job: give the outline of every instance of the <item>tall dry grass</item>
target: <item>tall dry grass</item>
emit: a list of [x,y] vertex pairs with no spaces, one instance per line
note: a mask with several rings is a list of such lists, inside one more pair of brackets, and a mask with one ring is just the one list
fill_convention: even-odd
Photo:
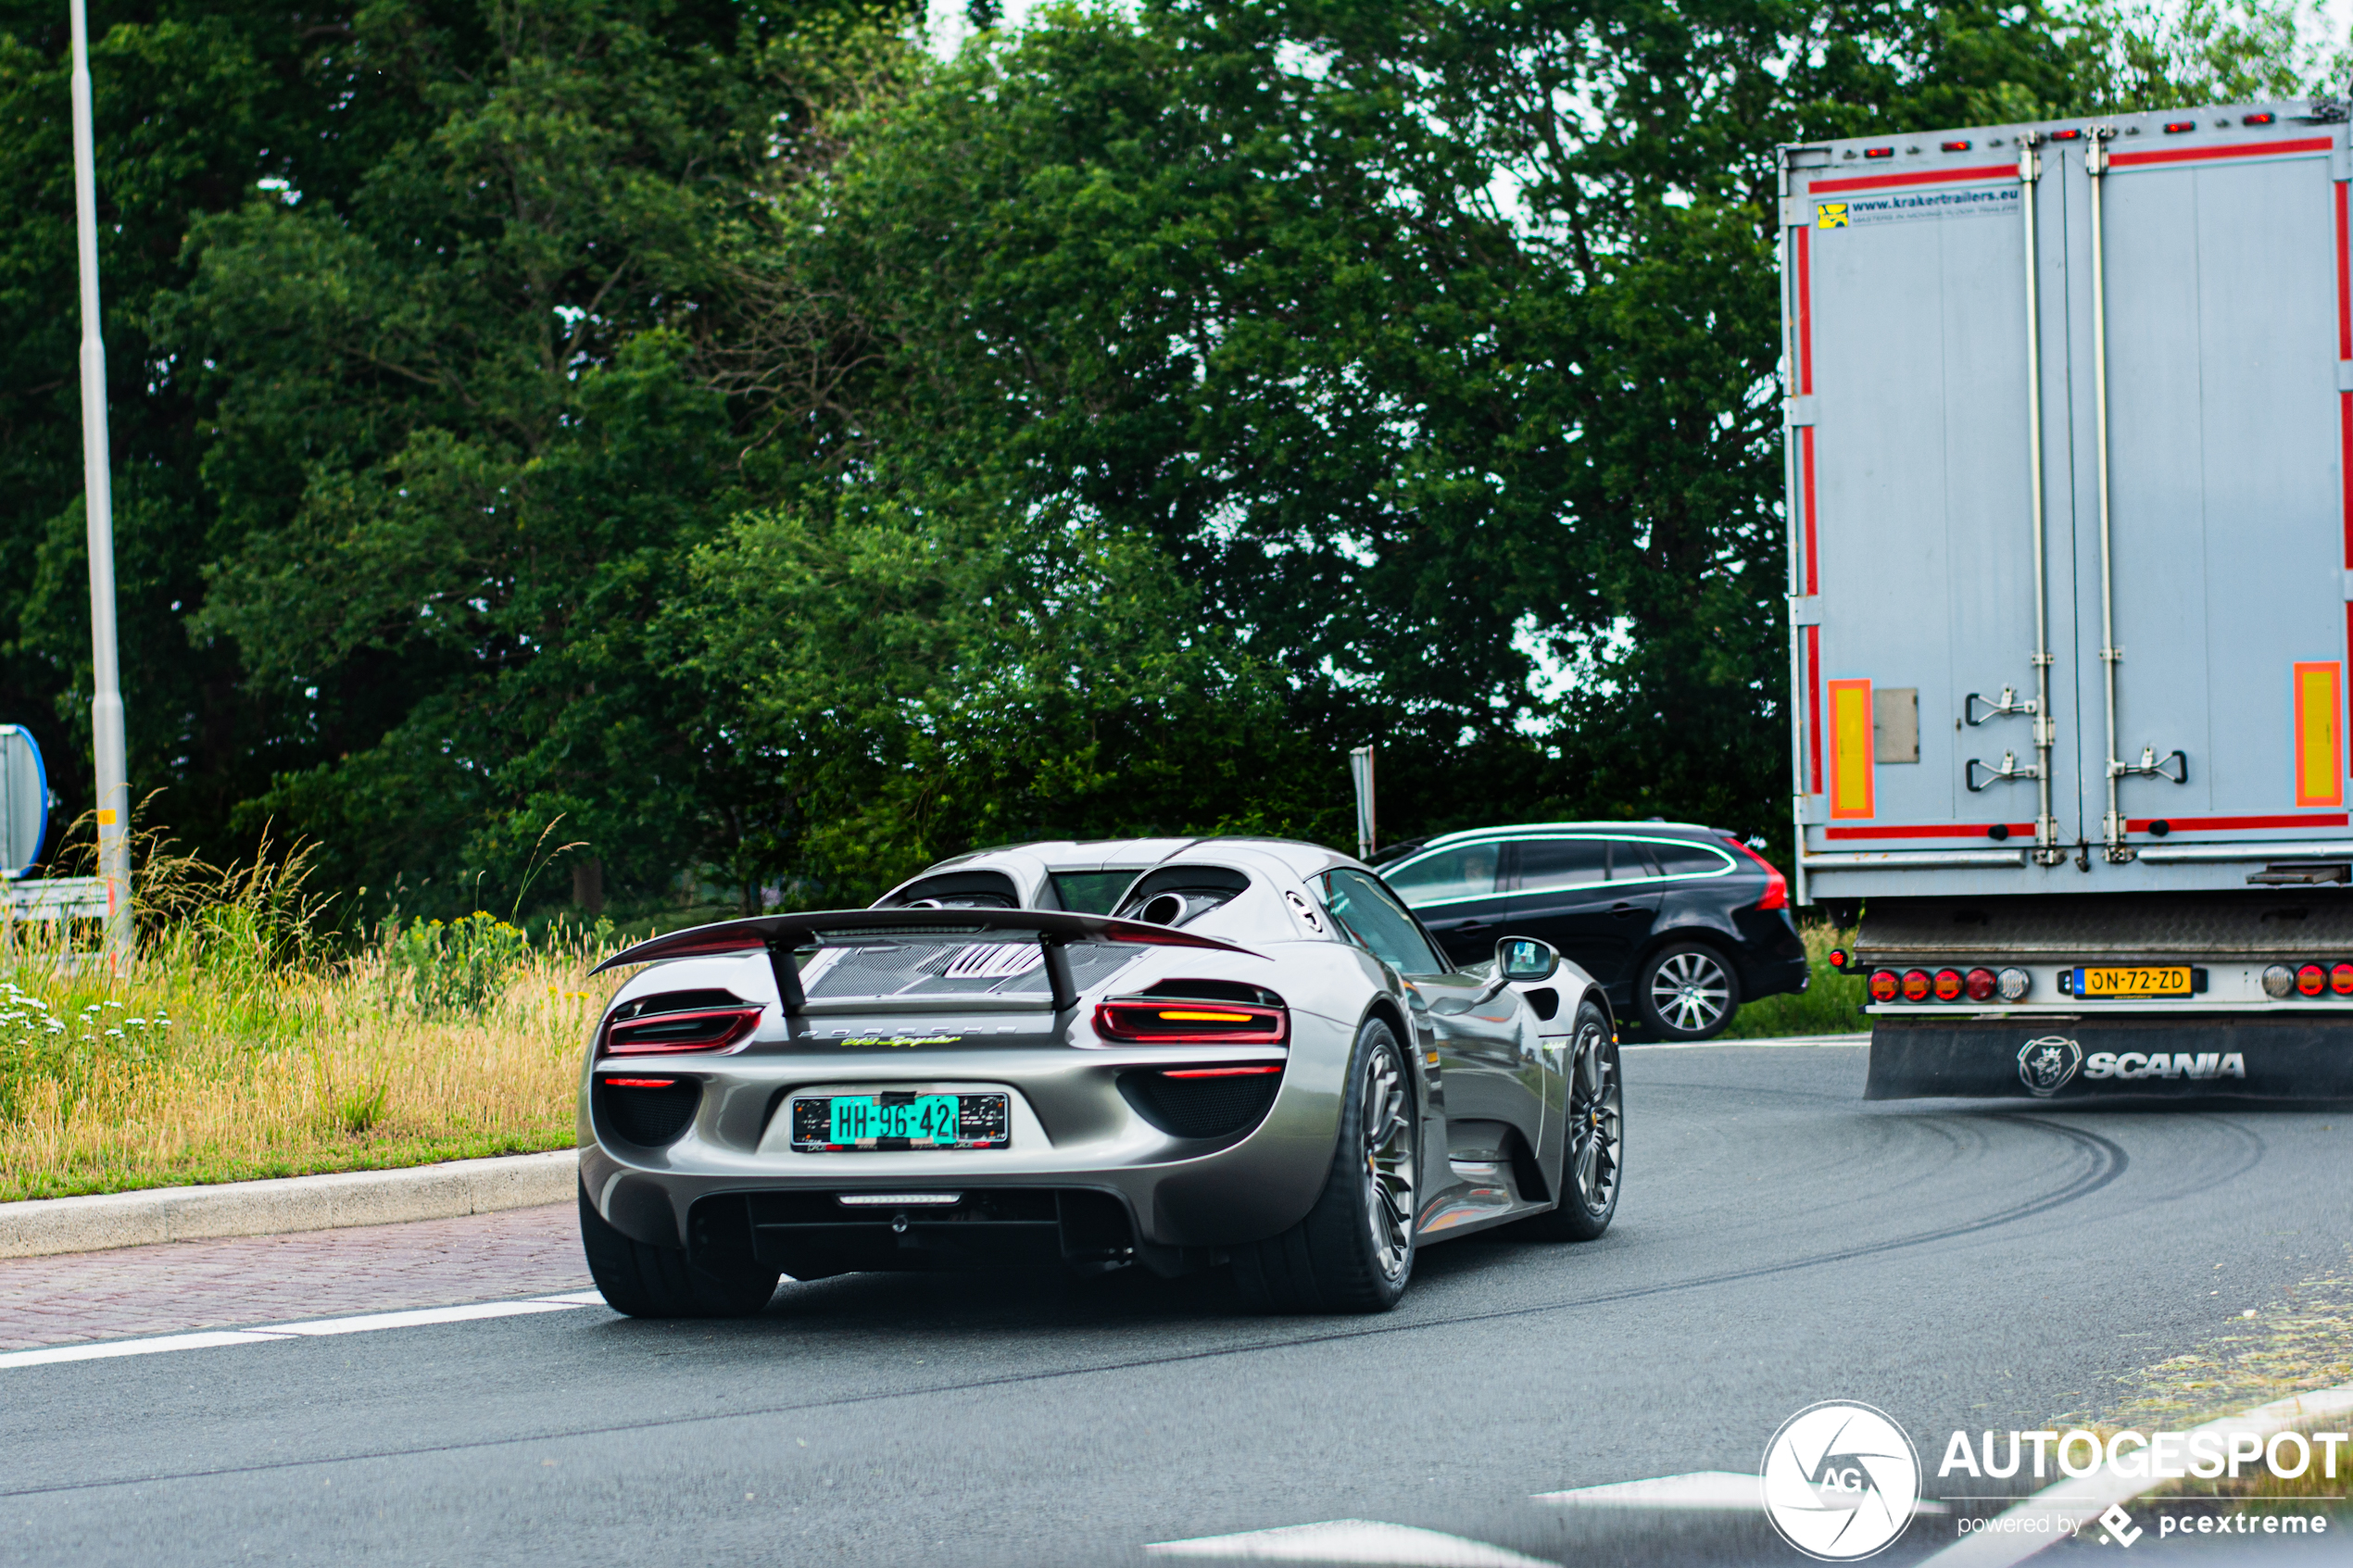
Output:
[[604,934],[560,930],[533,944],[488,915],[474,923],[501,933],[497,972],[484,982],[477,960],[457,993],[419,966],[469,961],[439,927],[378,930],[355,947],[331,947],[300,853],[225,872],[150,847],[139,874],[142,917],[137,960],[119,977],[90,955],[94,935],[26,924],[0,933],[0,1200],[368,1168],[571,1147],[579,1051],[618,977],[587,978],[608,948]]

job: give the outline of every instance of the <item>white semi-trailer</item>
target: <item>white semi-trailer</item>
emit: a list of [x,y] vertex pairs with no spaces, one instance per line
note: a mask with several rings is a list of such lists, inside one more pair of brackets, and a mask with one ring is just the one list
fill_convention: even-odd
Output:
[[2353,619],[2353,267],[2348,266],[2347,114],[2329,101],[2293,101],[1875,137],[1783,148],[1782,208],[1792,689],[1799,899],[1863,920],[1848,965],[1869,980],[1872,1095],[2353,1094],[2353,831],[2348,829],[2348,639]]

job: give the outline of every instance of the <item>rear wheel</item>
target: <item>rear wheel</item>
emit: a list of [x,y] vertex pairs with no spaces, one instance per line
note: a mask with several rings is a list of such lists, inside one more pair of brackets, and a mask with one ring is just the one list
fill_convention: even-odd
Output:
[[1599,1238],[1611,1223],[1619,1191],[1623,1147],[1622,1089],[1617,1049],[1603,1010],[1591,1001],[1581,1004],[1574,1022],[1569,1064],[1560,1196],[1554,1210],[1519,1223],[1520,1234],[1541,1240],[1585,1241]]
[[1693,1041],[1710,1039],[1729,1025],[1740,1004],[1740,985],[1733,970],[1717,949],[1702,942],[1680,942],[1665,947],[1642,966],[1634,991],[1637,1005],[1645,1027],[1665,1040]]
[[607,1222],[596,1210],[584,1186],[578,1192],[582,1240],[592,1279],[610,1307],[628,1315],[651,1318],[749,1316],[761,1311],[774,1295],[780,1272],[761,1269],[747,1260],[738,1267],[721,1273],[695,1262],[685,1248],[668,1248],[637,1242]]
[[1419,1124],[1403,1052],[1390,1025],[1376,1018],[1361,1027],[1352,1053],[1337,1147],[1325,1189],[1307,1217],[1279,1236],[1233,1249],[1234,1274],[1246,1298],[1262,1309],[1287,1311],[1367,1312],[1388,1311],[1401,1298],[1410,1275],[1415,1249],[1414,1226],[1418,1172]]

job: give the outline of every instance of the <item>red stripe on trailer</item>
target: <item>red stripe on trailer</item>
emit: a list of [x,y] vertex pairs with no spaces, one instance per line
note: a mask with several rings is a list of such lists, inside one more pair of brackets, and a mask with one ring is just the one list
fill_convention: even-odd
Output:
[[2346,827],[2348,823],[2347,813],[2190,818],[2179,817],[2127,820],[2126,828],[2129,833],[2145,833],[2156,821],[2167,822],[2171,833],[2204,831],[2284,829],[2313,827]]
[[2332,138],[2322,137],[2271,143],[2258,143],[2227,146],[2178,148],[2112,154],[2108,161],[2114,168],[2171,164],[2216,159],[2327,152],[2333,150]]
[[[1916,838],[1984,838],[1994,824],[1875,825],[1865,827],[1829,827],[1824,830],[1826,838],[1855,840]],[[2031,838],[2035,825],[2031,822],[2003,824],[2011,835]]]
[[1800,433],[1803,508],[1804,590],[1808,596],[1818,593],[1818,558],[1817,551],[1815,432],[1813,426],[1804,426]]
[[1987,181],[2000,179],[2017,179],[2019,170],[2014,163],[1964,169],[1860,177],[1814,182],[1807,187],[1808,195],[1876,189],[1906,187],[1938,183]]
[[1810,794],[1820,795],[1823,791],[1823,770],[1821,738],[1821,696],[1819,677],[1819,625],[1806,626],[1806,675],[1808,714],[1806,724],[1810,756]]
[[1797,301],[1799,395],[1809,395],[1813,393],[1813,373],[1810,335],[1810,227],[1800,227],[1795,230],[1794,240],[1797,277]]

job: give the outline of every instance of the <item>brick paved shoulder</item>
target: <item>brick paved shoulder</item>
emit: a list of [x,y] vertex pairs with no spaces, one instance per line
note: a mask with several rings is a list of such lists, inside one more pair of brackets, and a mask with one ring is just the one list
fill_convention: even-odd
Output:
[[578,1240],[576,1206],[569,1203],[393,1224],[221,1240],[179,1242],[44,1257],[0,1260],[0,1350],[576,1291],[590,1286]]

